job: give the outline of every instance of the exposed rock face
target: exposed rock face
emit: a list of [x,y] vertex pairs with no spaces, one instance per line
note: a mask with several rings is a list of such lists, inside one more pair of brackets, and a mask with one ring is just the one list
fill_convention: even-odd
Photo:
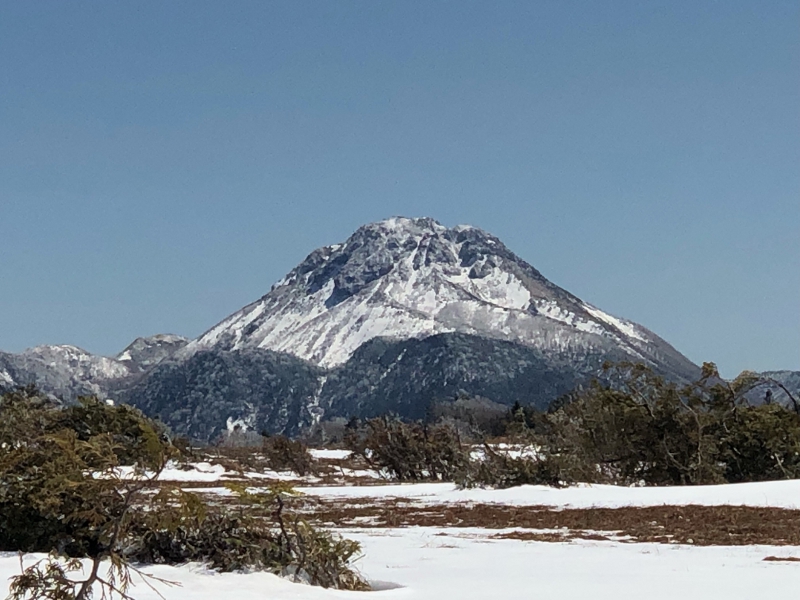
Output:
[[144,371],[148,369],[174,354],[189,343],[189,339],[182,336],[171,334],[158,334],[153,336],[138,338],[116,356],[116,360],[124,364],[133,371]]

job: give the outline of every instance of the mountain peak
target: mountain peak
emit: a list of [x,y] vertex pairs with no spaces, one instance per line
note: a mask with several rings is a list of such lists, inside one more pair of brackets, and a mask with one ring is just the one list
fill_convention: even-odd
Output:
[[361,226],[358,230],[365,229],[382,229],[387,231],[415,233],[423,233],[427,232],[431,233],[445,231],[447,228],[437,221],[429,217],[420,217],[412,218],[400,216],[394,216],[389,218]]
[[180,353],[187,354],[203,348],[236,349],[260,348],[289,353],[327,368],[342,364],[364,343],[376,337],[407,339],[455,332],[523,343],[555,358],[620,350],[634,360],[656,363],[671,362],[673,371],[684,372],[695,367],[661,339],[639,325],[606,314],[547,280],[541,273],[506,247],[498,238],[469,224],[448,228],[431,218],[394,217],[361,226],[345,242],[317,249],[258,300],[235,313],[191,343]]
[[157,334],[152,336],[137,338],[122,351],[115,359],[121,363],[134,367],[139,370],[148,368],[171,356],[187,344],[189,339],[179,335],[171,334]]

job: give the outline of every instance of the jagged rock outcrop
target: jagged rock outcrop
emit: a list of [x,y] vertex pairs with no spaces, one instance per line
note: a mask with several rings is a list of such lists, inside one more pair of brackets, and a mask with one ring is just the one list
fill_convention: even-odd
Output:
[[189,343],[189,338],[173,334],[157,334],[152,336],[138,338],[116,356],[116,360],[124,364],[135,373],[145,371],[173,355]]

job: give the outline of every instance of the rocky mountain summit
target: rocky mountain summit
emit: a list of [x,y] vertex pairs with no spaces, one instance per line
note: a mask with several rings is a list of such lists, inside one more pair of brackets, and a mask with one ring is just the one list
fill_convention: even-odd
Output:
[[232,350],[259,348],[285,352],[326,368],[343,365],[363,343],[377,337],[401,340],[454,332],[520,343],[540,351],[543,355],[573,360],[589,354],[614,352],[645,362],[677,378],[692,377],[697,367],[663,340],[640,325],[611,316],[548,281],[540,272],[510,251],[499,239],[477,228],[462,225],[449,229],[431,219],[394,218],[363,226],[342,244],[321,248],[313,252],[259,300],[236,312],[180,351],[183,355],[209,348]]
[[68,400],[81,393],[93,393],[134,404],[169,424],[174,430],[206,441],[233,427],[294,434],[322,420],[393,412],[409,418],[423,418],[431,402],[466,394],[509,405],[516,401],[545,407],[560,395],[597,375],[604,360],[642,361],[672,380],[688,380],[698,375],[698,368],[665,341],[638,324],[608,314],[554,284],[495,237],[470,225],[448,228],[431,219],[398,217],[362,226],[343,243],[317,249],[258,300],[236,312],[193,341],[170,334],[137,339],[115,358],[97,357],[70,346],[39,347],[16,355],[0,353],[0,387],[31,383]]
[[172,334],[157,334],[153,336],[138,338],[115,357],[116,361],[122,363],[131,370],[135,372],[145,371],[173,355],[189,343],[189,338]]

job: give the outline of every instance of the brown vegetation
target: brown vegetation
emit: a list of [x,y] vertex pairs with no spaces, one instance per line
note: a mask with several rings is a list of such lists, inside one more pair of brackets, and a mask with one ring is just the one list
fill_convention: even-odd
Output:
[[505,537],[546,541],[563,541],[575,538],[592,539],[615,539],[632,542],[678,543],[700,545],[800,545],[800,511],[765,507],[729,506],[674,506],[568,509],[555,510],[549,507],[458,503],[443,505],[423,505],[402,497],[383,501],[372,498],[342,500],[324,500],[307,505],[307,517],[312,521],[331,526],[348,527],[401,527],[414,526],[437,527],[470,527],[492,529],[520,528],[527,531],[498,534]]

